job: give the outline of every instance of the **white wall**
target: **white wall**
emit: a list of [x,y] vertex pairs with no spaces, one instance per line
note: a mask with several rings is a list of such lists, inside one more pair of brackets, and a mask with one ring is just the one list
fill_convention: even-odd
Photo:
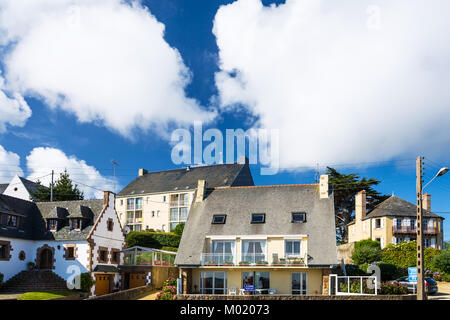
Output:
[[31,200],[30,194],[23,184],[18,175],[16,175],[11,181],[8,186],[2,194],[18,198],[29,201]]

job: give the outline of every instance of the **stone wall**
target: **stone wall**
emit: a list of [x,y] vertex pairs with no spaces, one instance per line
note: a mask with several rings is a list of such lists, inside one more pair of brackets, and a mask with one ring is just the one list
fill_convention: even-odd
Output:
[[152,285],[156,288],[162,288],[163,283],[170,277],[175,279],[179,277],[179,269],[176,267],[154,266],[152,268]]
[[372,295],[358,296],[354,295],[352,296],[348,295],[342,296],[332,296],[314,295],[310,296],[292,295],[255,295],[257,296],[246,295],[242,296],[238,295],[212,295],[190,294],[185,294],[181,295],[176,295],[174,300],[416,300],[416,295]]
[[114,293],[98,296],[92,297],[85,300],[134,300],[139,297],[144,295],[147,293],[149,293],[154,290],[154,286],[153,285],[149,285],[126,290],[125,290]]
[[344,244],[337,246],[337,250],[338,262],[340,263],[343,258],[345,264],[350,264],[352,263],[352,259],[351,258],[354,248],[354,242],[350,243]]

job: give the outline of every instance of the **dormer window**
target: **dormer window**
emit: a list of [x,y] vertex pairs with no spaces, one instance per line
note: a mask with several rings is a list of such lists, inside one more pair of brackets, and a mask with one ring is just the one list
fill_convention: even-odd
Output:
[[306,222],[306,213],[304,212],[292,212],[292,218],[291,222],[294,223],[302,223]]
[[47,223],[47,229],[50,231],[56,231],[57,229],[57,219],[49,219]]
[[251,223],[254,224],[265,223],[265,213],[254,213],[253,215],[252,213]]
[[72,218],[70,224],[71,222],[71,229],[74,230],[81,230],[81,227],[82,223],[81,219],[77,218]]
[[14,215],[7,215],[7,222],[6,224],[8,227],[17,228],[18,226],[19,217]]
[[224,214],[216,214],[218,215],[213,215],[212,224],[225,224],[226,220],[226,215]]

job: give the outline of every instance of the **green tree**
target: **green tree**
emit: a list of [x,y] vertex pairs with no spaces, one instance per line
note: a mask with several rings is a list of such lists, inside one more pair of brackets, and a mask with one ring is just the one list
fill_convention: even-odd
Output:
[[362,240],[355,243],[354,249],[352,255],[353,263],[360,265],[361,264],[367,264],[381,260],[381,247],[379,242],[369,239],[365,239],[367,240]]
[[[66,168],[60,175],[54,184],[53,191],[53,200],[56,201],[82,200],[84,199],[84,195],[77,185],[73,183]],[[32,192],[32,198],[36,201],[40,201],[45,202],[50,201],[50,186],[48,187],[43,186],[40,181],[37,181],[38,186],[34,192]]]
[[182,223],[177,224],[173,231],[173,233],[175,233],[177,235],[181,236],[184,230],[185,223],[181,222]]
[[342,174],[333,168],[327,167],[327,173],[329,176],[329,182],[332,186],[334,194],[334,199],[336,222],[336,238],[338,244],[347,243],[348,241],[348,223],[353,220],[355,204],[355,196],[359,191],[366,190],[367,206],[368,211],[372,210],[376,205],[385,200],[389,196],[382,195],[374,189],[374,186],[378,185],[381,181],[371,178],[360,178],[360,176],[354,173],[348,174]]
[[433,269],[438,270],[441,272],[450,273],[450,250],[446,249],[448,250],[442,250],[440,254],[433,257],[431,264],[432,264]]

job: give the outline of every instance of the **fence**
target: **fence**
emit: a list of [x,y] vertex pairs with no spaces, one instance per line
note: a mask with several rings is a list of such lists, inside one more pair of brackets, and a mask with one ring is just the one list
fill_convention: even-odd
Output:
[[377,295],[379,282],[376,276],[339,276],[335,274],[331,274],[329,278],[329,295]]

